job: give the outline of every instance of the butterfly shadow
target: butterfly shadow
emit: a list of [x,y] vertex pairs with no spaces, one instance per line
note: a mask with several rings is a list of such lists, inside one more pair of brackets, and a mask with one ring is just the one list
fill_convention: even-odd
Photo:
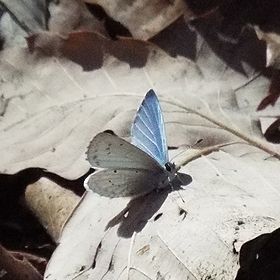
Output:
[[[131,238],[134,232],[141,232],[147,223],[152,217],[161,207],[168,196],[169,193],[175,191],[182,190],[182,182],[178,180],[179,181],[173,182],[172,187],[167,188],[160,190],[156,189],[146,195],[142,196],[132,199],[122,211],[109,221],[106,227],[106,230],[119,224],[119,227],[117,232],[118,236],[125,238]],[[185,185],[189,184],[192,180],[189,175],[183,174],[188,176]]]

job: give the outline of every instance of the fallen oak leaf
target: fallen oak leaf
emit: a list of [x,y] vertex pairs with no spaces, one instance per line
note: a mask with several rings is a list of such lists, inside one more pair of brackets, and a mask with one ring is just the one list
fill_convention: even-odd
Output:
[[[131,69],[126,63],[122,63],[109,56],[102,69],[87,73],[83,72],[79,66],[66,60],[41,59],[37,60],[35,56],[18,55],[15,60],[15,51],[3,55],[3,71],[13,69],[15,78],[19,71],[24,76],[25,85],[33,85],[28,90],[18,83],[14,95],[21,93],[24,97],[26,92],[32,92],[28,97],[29,102],[19,99],[9,106],[1,123],[2,127],[10,127],[17,119],[18,124],[7,131],[1,142],[4,158],[5,168],[11,172],[22,168],[20,164],[26,164],[26,158],[31,162],[28,166],[36,164],[54,172],[53,161],[59,159],[58,167],[65,163],[66,169],[56,169],[55,173],[65,176],[62,172],[68,172],[68,178],[77,177],[85,173],[88,167],[84,163],[82,171],[78,172],[78,166],[83,164],[85,148],[93,135],[105,129],[113,129],[119,136],[127,136],[129,124],[134,112],[137,101],[151,85],[163,96],[173,96],[189,107],[196,108],[207,113],[212,111],[218,120],[223,118],[225,122],[236,123],[242,131],[257,134],[259,130],[251,121],[252,113],[248,114],[251,106],[254,111],[258,100],[248,100],[248,96],[253,98],[262,93],[267,80],[246,65],[246,76],[234,71],[214,55],[205,42],[201,47],[200,55],[194,63],[181,57],[171,58],[161,52],[151,54],[144,69]],[[175,146],[194,143],[197,139],[204,138],[204,146],[233,141],[228,133],[214,125],[191,114],[185,116],[182,110],[165,103],[163,109],[168,112],[167,117],[167,132],[170,146]],[[20,148],[10,151],[11,142],[6,139],[17,139],[15,135],[21,135]],[[19,115],[17,109],[21,105],[32,118]],[[27,156],[25,151],[32,151],[32,155],[40,154],[40,161],[33,163],[37,156]],[[31,134],[35,136],[32,145],[35,149],[29,149]],[[65,157],[65,153],[76,162],[70,164]],[[34,105],[38,97],[45,102],[39,102],[39,107]],[[230,51],[230,57],[234,57],[236,62],[239,52],[234,55]],[[84,138],[73,136],[81,133],[85,134]],[[67,140],[67,145],[61,145],[61,139]],[[47,158],[47,162],[41,165],[41,158]],[[24,124],[24,134],[18,132]],[[10,170],[9,162],[17,168]],[[77,161],[77,153],[78,149],[81,161]],[[18,150],[23,151],[19,156],[15,154]],[[204,106],[209,102],[209,110]],[[69,143],[73,152],[69,153]],[[14,112],[14,118],[8,117]],[[28,139],[24,143],[23,135]],[[11,83],[8,78],[7,87]],[[40,132],[34,131],[35,126]],[[60,102],[56,103],[58,95]],[[51,140],[45,140],[49,135]],[[61,161],[61,155],[65,160]],[[74,137],[69,140],[68,136]]]
[[[149,279],[155,279],[158,272],[162,275],[170,275],[170,279],[234,279],[238,268],[237,255],[232,253],[232,241],[236,239],[240,245],[257,234],[273,230],[277,224],[277,210],[270,206],[266,207],[266,199],[263,193],[276,196],[274,200],[277,205],[278,190],[273,188],[274,179],[267,176],[280,169],[278,162],[269,161],[261,159],[265,154],[256,158],[249,155],[238,157],[233,157],[219,150],[188,164],[188,171],[194,179],[192,184],[184,190],[180,191],[185,203],[181,203],[177,192],[170,193],[161,205],[160,194],[151,194],[143,198],[142,205],[126,216],[123,211],[128,202],[125,198],[118,198],[110,199],[88,192],[68,221],[64,229],[58,248],[54,253],[45,273],[45,279],[106,279],[110,279],[117,275],[129,274],[129,279],[139,279],[143,270]],[[126,223],[129,215],[140,218],[135,225]],[[120,218],[125,221],[119,225],[108,228],[108,223],[114,221],[113,226],[120,222]],[[149,252],[142,256],[138,253],[143,248],[149,248]],[[182,209],[188,213],[183,222],[180,214]],[[160,205],[160,212],[154,214],[157,205]],[[208,266],[211,261],[218,263],[214,267]],[[212,258],[218,248],[219,254],[215,255],[219,260]],[[244,226],[240,226],[240,220],[245,221]],[[264,185],[264,177],[268,179],[268,183]],[[168,259],[169,265],[161,265]],[[257,199],[258,203],[253,203],[252,199]],[[148,222],[143,218],[148,217]],[[211,215],[208,214],[211,207]],[[156,218],[160,214],[162,218]],[[127,232],[131,238],[127,238]]]

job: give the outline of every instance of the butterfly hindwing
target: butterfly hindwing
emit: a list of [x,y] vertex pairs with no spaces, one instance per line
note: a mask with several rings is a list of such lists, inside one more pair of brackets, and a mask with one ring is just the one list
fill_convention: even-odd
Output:
[[159,102],[156,95],[152,89],[146,95],[138,111],[133,124],[131,132],[132,140],[132,144],[136,146],[155,159],[159,164],[163,166],[169,161],[167,148],[165,131],[163,117]]
[[150,192],[158,186],[159,180],[165,180],[167,176],[163,173],[157,173],[150,171],[146,170],[130,169],[108,169],[104,170],[100,170],[96,172],[91,175],[86,179],[85,183],[85,187],[100,195],[113,198],[114,197],[134,196],[138,196],[143,195]]
[[88,148],[87,155],[88,160],[93,167],[109,168],[114,169],[133,169],[131,168],[149,170],[152,172],[162,172],[162,167],[152,158],[140,149],[136,147],[128,142],[115,135],[110,134],[105,132],[101,132],[94,137],[90,144]]

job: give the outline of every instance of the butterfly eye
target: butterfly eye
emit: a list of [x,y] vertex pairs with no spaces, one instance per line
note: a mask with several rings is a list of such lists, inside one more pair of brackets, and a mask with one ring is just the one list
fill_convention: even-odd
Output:
[[169,162],[165,164],[165,167],[168,172],[171,172],[172,168],[171,169],[171,164]]

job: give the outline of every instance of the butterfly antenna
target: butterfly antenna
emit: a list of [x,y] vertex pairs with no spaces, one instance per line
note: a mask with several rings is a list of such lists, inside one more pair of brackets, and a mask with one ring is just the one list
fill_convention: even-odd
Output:
[[183,203],[185,203],[185,201],[182,196],[180,192],[178,191],[177,191]]
[[[185,203],[185,201],[182,196],[180,192],[177,190],[175,191],[177,191],[183,203]],[[175,189],[174,189],[172,184],[170,184],[170,185],[172,192],[176,190]]]

